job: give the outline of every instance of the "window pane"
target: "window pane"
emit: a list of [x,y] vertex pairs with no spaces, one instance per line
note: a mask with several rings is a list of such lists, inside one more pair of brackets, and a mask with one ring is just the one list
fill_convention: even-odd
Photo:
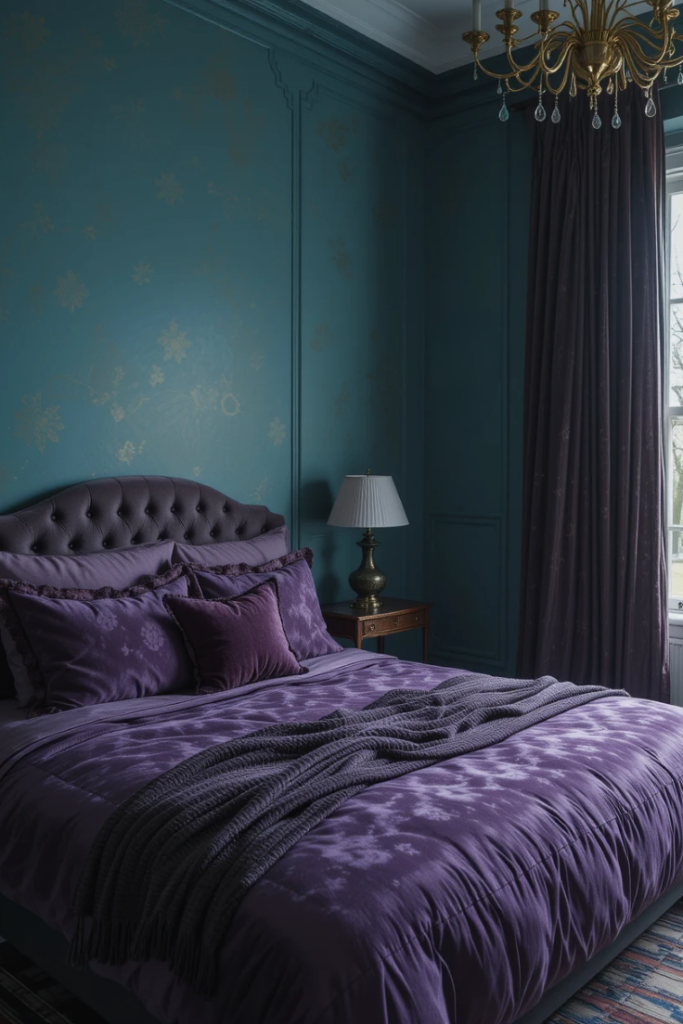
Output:
[[683,530],[674,529],[670,531],[671,537],[671,562],[669,578],[670,598],[683,600]]
[[[674,417],[671,421],[671,445],[670,456],[671,478],[671,513],[670,526],[683,526],[683,418]],[[680,554],[683,558],[683,548]],[[683,543],[683,536],[680,541]]]
[[672,193],[671,200],[671,257],[670,280],[670,298],[683,298],[683,192]]
[[670,404],[676,406],[683,406],[683,304],[671,304],[670,310]]

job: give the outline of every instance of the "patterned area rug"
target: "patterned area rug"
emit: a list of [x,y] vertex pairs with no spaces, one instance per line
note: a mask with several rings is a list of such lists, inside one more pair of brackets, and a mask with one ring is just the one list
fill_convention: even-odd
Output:
[[[680,901],[575,996],[550,1018],[547,1024],[683,1024],[683,901]],[[103,1019],[88,1008],[7,943],[0,945],[0,1024],[107,1024]]]
[[666,1024],[681,1024],[683,1020],[683,900],[677,903],[575,996],[550,1018],[549,1024]]

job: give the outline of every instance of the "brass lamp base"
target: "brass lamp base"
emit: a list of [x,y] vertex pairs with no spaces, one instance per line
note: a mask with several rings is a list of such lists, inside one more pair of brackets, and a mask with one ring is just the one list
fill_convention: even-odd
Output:
[[358,599],[350,605],[353,609],[370,613],[375,612],[380,608],[382,603],[378,597],[386,584],[386,576],[374,566],[373,551],[378,545],[370,529],[366,529],[361,541],[357,542],[362,549],[363,555],[360,567],[349,575],[349,583],[351,587],[358,595]]

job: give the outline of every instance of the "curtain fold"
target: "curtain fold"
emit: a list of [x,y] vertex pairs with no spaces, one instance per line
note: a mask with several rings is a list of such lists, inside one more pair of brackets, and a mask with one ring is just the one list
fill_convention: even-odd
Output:
[[620,130],[610,126],[614,98],[600,97],[601,130],[593,128],[585,94],[560,104],[561,123],[535,122],[529,261],[524,433],[524,491],[519,673],[524,678],[548,673],[563,679],[626,688],[634,695],[669,701],[667,599],[665,462],[663,412],[664,144],[661,117],[645,117],[643,93],[632,86],[619,96]]

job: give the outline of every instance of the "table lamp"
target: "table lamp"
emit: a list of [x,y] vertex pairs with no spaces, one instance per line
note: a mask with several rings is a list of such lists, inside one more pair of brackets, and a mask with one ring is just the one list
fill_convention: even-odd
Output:
[[378,545],[372,533],[372,528],[393,527],[408,525],[408,520],[391,476],[371,475],[369,469],[365,475],[347,475],[344,479],[327,522],[333,526],[364,528],[364,536],[358,543],[363,553],[360,567],[349,575],[349,584],[359,597],[351,604],[352,608],[369,613],[377,611],[383,603],[377,598],[386,585],[386,576],[374,565],[373,552]]

